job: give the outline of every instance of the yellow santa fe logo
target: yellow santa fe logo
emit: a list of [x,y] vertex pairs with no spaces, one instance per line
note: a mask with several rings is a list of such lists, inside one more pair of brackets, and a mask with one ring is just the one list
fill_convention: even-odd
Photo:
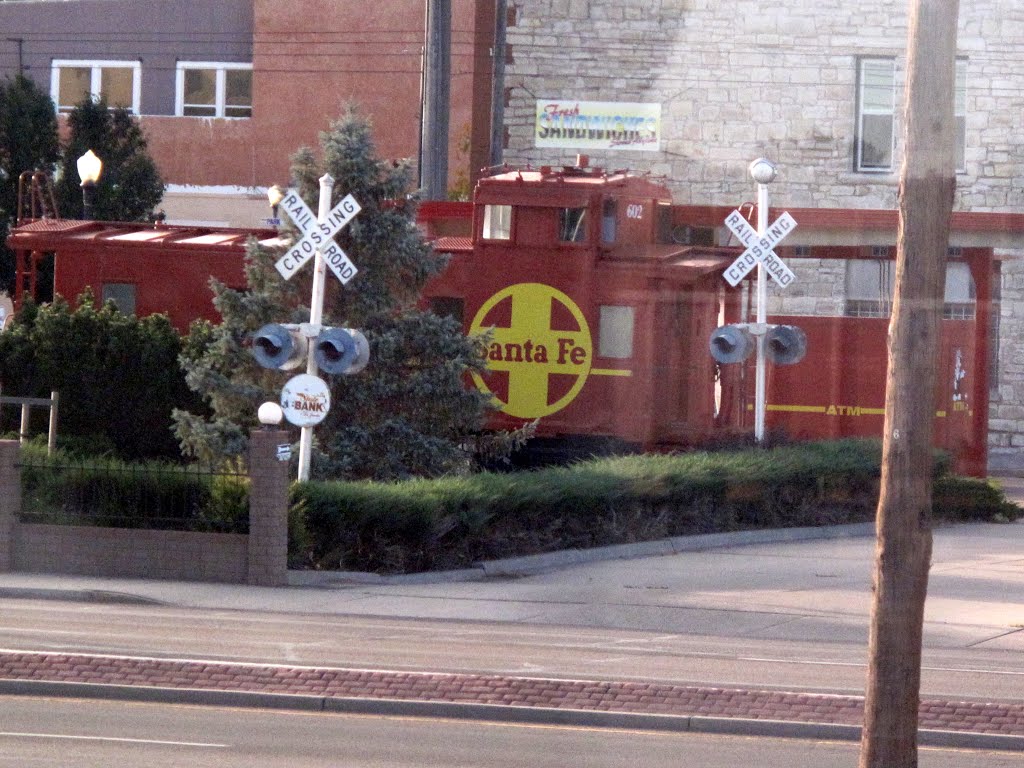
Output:
[[[490,297],[481,307],[472,321],[470,333],[493,332],[487,350],[488,371],[507,373],[507,394],[503,399],[477,374],[472,374],[477,388],[497,398],[503,412],[516,417],[529,419],[547,416],[564,408],[579,394],[591,372],[593,349],[589,327],[582,312],[569,296],[547,285],[534,283],[522,283],[509,286]],[[553,400],[550,395],[551,377],[557,375],[575,377],[569,389]],[[576,327],[568,330],[556,329],[552,325]],[[563,322],[552,323],[555,316],[564,318]]]

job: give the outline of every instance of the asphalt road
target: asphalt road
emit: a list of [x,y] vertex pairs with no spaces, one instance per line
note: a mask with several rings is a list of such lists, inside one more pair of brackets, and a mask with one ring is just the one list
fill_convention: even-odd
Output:
[[[770,687],[862,694],[865,679],[866,647],[844,641],[795,641],[624,630],[463,621],[199,609],[178,607],[0,599],[0,649],[119,654],[137,656],[422,671],[469,672],[596,679],[632,679],[738,687]],[[1018,699],[1024,679],[1024,657],[1018,651],[983,646],[926,648],[923,673],[923,695],[972,699]]]
[[[566,766],[672,768],[733,768],[746,765],[762,768],[855,768],[858,746],[850,743],[495,723],[419,718],[288,712],[59,699],[13,697],[0,700],[0,768],[106,768],[122,766],[213,768],[337,768],[478,768],[562,768]],[[1020,765],[1020,755],[985,751],[925,748],[920,751],[920,768],[1007,768]]]

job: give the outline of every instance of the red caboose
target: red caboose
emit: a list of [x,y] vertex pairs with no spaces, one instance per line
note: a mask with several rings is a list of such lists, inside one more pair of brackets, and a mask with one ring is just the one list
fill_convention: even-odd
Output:
[[[452,236],[462,210],[450,204],[425,207],[426,227],[438,235],[435,248],[453,254],[448,270],[429,284],[425,295],[436,310],[459,317],[468,333],[490,332],[487,373],[475,385],[492,394],[501,408],[495,427],[515,426],[539,418],[538,435],[594,448],[605,442],[649,451],[693,446],[726,432],[752,432],[754,393],[753,361],[718,366],[709,354],[709,336],[721,324],[753,320],[750,290],[729,287],[722,275],[742,248],[715,246],[715,233],[731,209],[673,205],[668,188],[646,177],[582,167],[504,172],[478,182],[467,236]],[[885,392],[887,317],[881,316],[768,316],[769,323],[797,325],[807,334],[808,354],[801,364],[768,367],[766,428],[800,439],[881,435]],[[957,306],[944,322],[935,431],[936,444],[953,452],[959,471],[983,476],[986,469],[988,351],[992,251],[988,247],[956,249],[950,261],[963,270],[973,298],[970,306]],[[861,226],[872,231],[895,226],[895,211],[848,212],[798,209],[791,211],[804,230]],[[778,248],[781,256],[855,261],[876,259],[878,248],[828,245],[811,248]]]
[[493,394],[502,409],[497,426],[515,425],[539,418],[539,437],[604,439],[643,449],[695,444],[716,432],[716,365],[708,353],[708,338],[718,324],[724,285],[721,275],[736,249],[679,245],[673,242],[673,210],[669,189],[647,178],[583,167],[508,172],[480,180],[475,195],[471,238],[441,237],[435,247],[453,254],[447,271],[429,284],[426,294],[433,308],[459,317],[468,333],[490,332],[487,375],[476,380],[477,386]]

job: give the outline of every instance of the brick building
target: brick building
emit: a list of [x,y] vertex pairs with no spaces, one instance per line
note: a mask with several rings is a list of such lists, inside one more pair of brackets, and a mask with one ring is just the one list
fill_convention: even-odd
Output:
[[[425,37],[425,3],[420,0],[383,0],[373,3],[338,3],[312,0],[9,0],[0,3],[0,77],[22,71],[50,93],[61,112],[67,110],[86,93],[99,94],[138,113],[152,155],[169,187],[163,204],[170,221],[236,226],[255,226],[268,215],[265,190],[271,183],[287,184],[290,155],[301,146],[318,146],[318,135],[340,114],[344,102],[353,99],[374,122],[379,151],[383,157],[417,157],[419,152],[422,66]],[[490,127],[490,48],[494,32],[494,8],[488,3],[452,0],[450,178],[453,183],[486,164]]]

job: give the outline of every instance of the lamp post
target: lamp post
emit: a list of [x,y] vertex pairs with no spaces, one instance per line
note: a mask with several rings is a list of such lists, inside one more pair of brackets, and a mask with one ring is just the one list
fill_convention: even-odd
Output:
[[278,184],[272,184],[267,191],[267,196],[273,217],[267,220],[267,224],[274,226],[280,226],[281,222],[278,216],[278,208],[285,195],[284,191]]
[[[766,384],[765,340],[767,329],[767,276],[763,261],[757,264],[757,305],[756,326],[752,331],[756,336],[755,407],[755,438],[758,443],[763,442],[765,430]],[[763,239],[768,227],[769,204],[768,199],[768,185],[775,180],[777,173],[776,165],[764,158],[759,158],[751,163],[748,169],[751,177],[757,184],[757,207],[758,213],[757,232]]]
[[81,182],[83,201],[83,219],[90,220],[94,217],[93,208],[94,204],[95,188],[101,174],[103,165],[102,160],[90,149],[77,160],[77,167]]

